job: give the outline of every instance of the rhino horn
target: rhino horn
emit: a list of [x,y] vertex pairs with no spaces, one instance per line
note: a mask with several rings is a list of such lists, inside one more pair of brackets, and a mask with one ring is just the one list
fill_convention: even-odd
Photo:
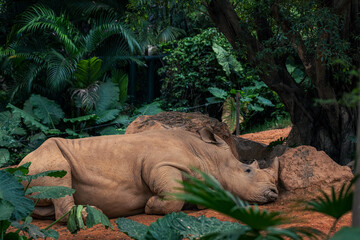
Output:
[[279,169],[279,162],[278,157],[275,157],[271,165],[268,169],[269,174],[273,176],[276,180],[277,181],[278,181]]

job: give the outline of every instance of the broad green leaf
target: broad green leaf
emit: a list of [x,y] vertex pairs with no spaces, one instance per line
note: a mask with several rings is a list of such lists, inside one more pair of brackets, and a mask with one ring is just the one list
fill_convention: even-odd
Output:
[[174,221],[179,217],[183,216],[184,218],[188,215],[182,212],[178,212],[180,213],[173,213],[165,215],[163,218],[159,219],[155,222],[150,225],[148,230],[145,236],[145,239],[164,240],[172,239],[173,240],[179,240],[184,239],[178,230],[173,228]]
[[107,217],[107,216],[97,209],[94,208],[88,205],[86,205],[86,210],[88,214],[86,218],[86,224],[87,228],[90,228],[97,224],[102,224],[106,229],[110,227],[112,230],[113,228],[113,227],[110,221]]
[[89,134],[83,132],[79,132],[79,133],[75,131],[70,129],[66,129],[65,131],[68,135],[76,138],[80,138],[89,137]]
[[121,110],[116,109],[112,109],[110,110],[106,110],[98,114],[98,119],[96,120],[96,124],[101,124],[113,120],[119,115],[120,111]]
[[11,132],[5,131],[0,129],[0,147],[11,148],[15,148],[24,146],[20,142],[13,137]]
[[33,111],[36,117],[41,120],[42,123],[47,126],[52,126],[50,127],[55,128],[55,124],[56,126],[64,116],[64,113],[60,106],[52,100],[50,100],[46,98],[39,95],[33,94],[30,98],[30,102],[33,106]]
[[30,125],[36,128],[37,129],[41,129],[39,130],[46,131],[50,129],[46,126],[42,124],[33,117],[33,116],[22,110],[9,103],[7,106],[7,107],[12,109],[13,113],[18,113],[23,118],[26,125]]
[[99,115],[105,111],[111,109],[115,109],[118,103],[119,99],[119,89],[118,85],[110,81],[109,81],[102,83],[99,85],[98,94],[99,99],[95,104],[95,114]]
[[119,89],[119,99],[120,103],[124,103],[126,99],[128,90],[128,74],[118,70],[113,70],[115,71],[112,71],[112,81],[118,83]]
[[91,115],[87,115],[74,118],[64,118],[63,121],[65,122],[69,122],[73,123],[78,122],[82,122],[87,121],[92,119],[96,119],[98,118],[96,114],[89,114]]
[[172,224],[173,228],[180,232],[184,238],[197,239],[211,233],[220,232],[226,231],[234,229],[242,229],[249,230],[249,228],[238,223],[226,222],[222,222],[215,218],[214,217],[210,218],[204,217],[206,216],[195,217],[187,215],[180,216],[175,219]]
[[40,177],[44,177],[46,176],[51,177],[62,178],[68,173],[64,170],[50,170],[48,171],[42,172],[38,174],[32,175],[27,175],[23,177],[22,176],[23,181],[31,181],[36,179]]
[[129,116],[127,115],[118,115],[118,116],[115,120],[111,121],[114,123],[118,123],[121,124],[125,126],[129,125],[131,122],[131,120]]
[[[22,184],[20,184],[16,178],[8,172],[0,170],[0,199],[6,200],[6,201],[11,203],[15,207],[15,211],[12,213],[11,220],[17,221],[27,216],[33,211],[34,207],[34,202],[31,200],[25,197],[24,192],[24,188]],[[4,200],[2,203],[8,205]]]
[[118,218],[115,222],[120,231],[126,234],[132,238],[136,240],[144,240],[149,227],[145,225],[129,219],[125,218]]
[[93,58],[85,60],[80,60],[77,65],[74,75],[76,79],[74,83],[73,84],[75,88],[82,89],[88,88],[90,85],[94,84],[98,81],[101,76],[101,70],[102,60],[96,57],[93,57]]
[[118,129],[118,128],[111,126],[109,127],[107,127],[103,129],[100,132],[99,130],[100,135],[118,135],[123,134],[123,131]]
[[354,239],[354,240],[359,238],[360,234],[360,227],[354,228],[344,227],[337,232],[336,232],[330,240],[350,240]]
[[71,195],[75,193],[75,190],[64,186],[35,186],[27,189],[25,194],[28,195],[34,193],[36,194],[31,195],[31,198],[36,199],[56,199],[64,197],[68,195]]
[[20,127],[17,127],[13,129],[11,133],[14,135],[16,135],[23,136],[27,134],[25,129],[24,129]]
[[4,169],[4,171],[8,172],[13,175],[15,176],[19,176],[23,177],[24,175],[28,174],[30,165],[31,165],[31,162],[28,162],[20,166],[16,167],[12,167]]
[[0,167],[1,167],[7,164],[10,159],[10,153],[7,149],[1,148],[0,149]]
[[1,198],[0,199],[0,221],[7,220],[9,220],[10,219],[12,215],[15,210],[15,206],[10,202]]
[[45,236],[47,238],[59,239],[59,234],[56,230],[52,229],[48,229],[48,230],[41,229],[41,231]]
[[77,233],[79,230],[84,229],[85,229],[85,226],[82,218],[82,214],[83,206],[81,205],[75,205],[70,211],[68,218],[67,225],[67,229],[73,234]]
[[[233,133],[236,129],[236,124],[237,126],[236,119],[236,104],[234,100],[234,98],[230,97],[226,99],[223,105],[222,116],[222,122],[223,122],[227,125],[230,132],[231,133]],[[240,113],[239,118],[239,124],[241,124],[244,120],[244,119]]]
[[209,90],[209,91],[214,97],[225,100],[227,98],[228,94],[227,92],[222,89],[220,89],[215,87],[211,87],[207,89]]
[[29,234],[29,236],[35,239],[40,238],[45,238],[45,235],[38,226],[33,225],[25,222],[21,224],[18,222],[12,222],[11,225],[13,227],[21,230]]
[[258,112],[262,112],[264,109],[264,108],[256,104],[249,104],[248,107],[249,110]]
[[258,103],[259,103],[265,106],[274,106],[274,104],[269,100],[263,97],[259,96],[257,96]]
[[149,104],[148,104],[136,110],[135,112],[141,115],[154,115],[159,113],[163,111],[160,106],[160,103],[158,102],[154,102]]
[[219,64],[221,65],[227,76],[229,76],[232,70],[236,73],[240,74],[243,72],[243,68],[240,63],[240,62],[237,61],[235,56],[228,52],[223,48],[215,43],[213,43],[212,48],[215,53],[216,53],[216,57],[218,61]]

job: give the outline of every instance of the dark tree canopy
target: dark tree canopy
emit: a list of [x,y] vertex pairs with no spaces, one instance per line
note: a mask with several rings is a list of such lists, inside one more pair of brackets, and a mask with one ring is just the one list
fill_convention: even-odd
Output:
[[[348,103],[347,94],[356,87],[356,78],[349,73],[353,66],[359,66],[358,50],[360,25],[357,19],[359,11],[359,1],[355,0],[298,1],[294,0],[282,1],[244,1],[212,0],[203,3],[216,27],[222,32],[237,51],[245,54],[240,56],[253,67],[258,69],[258,73],[262,80],[280,96],[291,116],[293,128],[288,141],[290,145],[303,144],[315,146],[319,150],[324,150],[339,163],[345,164],[352,160],[354,149],[354,140],[356,131],[357,109],[344,103]],[[296,81],[286,66],[288,61],[294,61],[306,73],[306,77],[300,81]]]

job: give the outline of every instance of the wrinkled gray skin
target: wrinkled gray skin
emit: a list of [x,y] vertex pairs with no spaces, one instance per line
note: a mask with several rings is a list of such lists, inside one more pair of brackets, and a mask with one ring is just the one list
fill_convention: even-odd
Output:
[[227,144],[208,129],[203,129],[197,134],[175,129],[168,130],[158,130],[142,132],[137,134],[104,136],[79,139],[52,138],[43,143],[39,148],[25,157],[19,165],[32,161],[29,174],[35,174],[49,170],[67,170],[67,175],[63,178],[53,178],[47,177],[35,180],[30,185],[35,186],[65,186],[77,190],[74,195],[55,200],[42,200],[38,203],[34,212],[34,217],[45,218],[52,217],[59,218],[76,204],[87,204],[95,206],[100,209],[110,218],[132,215],[141,213],[152,214],[166,214],[181,210],[184,204],[182,201],[175,201],[163,200],[164,193],[179,191],[174,189],[181,186],[174,180],[183,180],[183,172],[196,176],[191,167],[195,167],[206,173],[212,174],[222,185],[226,189],[246,201],[264,203],[276,200],[278,192],[276,186],[278,166],[278,160],[274,161],[272,169],[260,170],[256,163],[249,165],[242,164],[233,156]]

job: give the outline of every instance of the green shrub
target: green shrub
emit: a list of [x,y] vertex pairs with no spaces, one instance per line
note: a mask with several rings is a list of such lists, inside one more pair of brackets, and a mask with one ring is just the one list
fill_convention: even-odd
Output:
[[160,45],[160,51],[170,54],[164,58],[166,65],[158,71],[164,76],[161,92],[164,103],[166,109],[172,109],[180,107],[190,107],[206,103],[206,98],[211,96],[207,89],[210,87],[217,87],[228,91],[231,87],[231,83],[217,60],[216,55],[212,48],[214,42],[229,51],[230,45],[227,41],[224,36],[219,33],[216,29],[210,28],[193,37],[188,37],[178,41]]

